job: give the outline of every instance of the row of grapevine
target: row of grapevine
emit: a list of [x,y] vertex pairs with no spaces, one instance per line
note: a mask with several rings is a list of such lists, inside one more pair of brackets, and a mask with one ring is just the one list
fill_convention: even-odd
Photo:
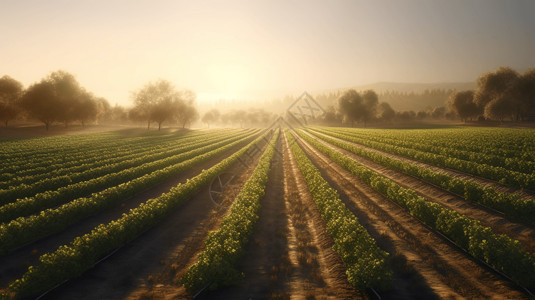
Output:
[[79,147],[80,144],[91,144],[96,141],[104,143],[113,143],[117,138],[117,132],[102,132],[98,133],[80,135],[60,136],[27,139],[4,139],[0,147],[0,158],[4,159],[14,157],[28,155],[44,155],[49,156],[51,152],[59,151],[58,145],[62,145],[62,148],[69,148],[70,150],[74,150]]
[[[90,158],[91,162],[88,163],[87,158],[84,154],[80,154],[76,161],[72,162],[75,166],[74,169],[80,169],[73,172],[72,173],[68,167],[62,168],[66,165],[57,164],[55,170],[51,171],[42,170],[41,173],[38,168],[35,174],[24,176],[18,176],[6,183],[12,185],[7,188],[0,189],[0,203],[6,203],[11,202],[18,198],[35,194],[36,193],[57,188],[113,172],[115,172],[152,160],[147,156],[151,156],[153,160],[176,154],[185,144],[191,144],[196,142],[205,135],[198,136],[194,135],[178,139],[171,144],[166,144],[167,148],[153,147],[146,145],[143,148],[121,151],[123,155],[106,160],[106,153],[114,152],[114,149],[106,149],[100,156],[96,155]],[[217,138],[218,134],[212,134],[210,138]],[[17,186],[16,182],[21,182]]]
[[[125,166],[122,171],[114,173],[103,173],[107,174],[99,177],[95,176],[91,179],[62,187],[54,191],[48,191],[37,194],[32,197],[27,197],[4,205],[0,207],[0,221],[7,222],[18,217],[27,216],[41,211],[42,210],[60,205],[74,199],[80,198],[140,177],[163,168],[170,165],[176,164],[219,147],[247,136],[247,133],[238,135],[221,135],[211,139],[198,139],[194,141],[167,153],[161,159],[153,161],[162,155],[158,152],[152,155],[142,157],[132,161],[127,161],[121,164]],[[93,171],[89,173],[96,175]]]
[[508,275],[521,284],[532,286],[535,282],[535,256],[523,250],[520,243],[505,235],[497,235],[489,228],[481,225],[479,221],[473,220],[457,212],[425,199],[412,190],[402,187],[393,181],[359,164],[302,132],[298,132],[301,137],[321,152],[327,155],[334,161],[359,178],[372,188],[406,209],[414,216],[429,226],[444,234],[460,247],[466,250],[470,255],[487,263],[496,269]]
[[504,158],[517,159],[521,161],[535,161],[535,142],[530,131],[521,130],[509,128],[466,128],[460,127],[456,128],[395,130],[366,129],[366,130],[351,128],[330,128],[337,131],[337,132],[356,135],[360,137],[374,139],[372,138],[389,139],[395,141],[401,141],[422,143],[423,140],[428,145],[444,148],[456,149],[469,152],[486,154]]
[[219,229],[210,233],[205,242],[204,250],[198,255],[197,260],[180,280],[189,291],[197,291],[209,284],[211,289],[232,284],[242,278],[242,273],[235,268],[236,262],[242,254],[256,223],[260,206],[260,200],[264,195],[275,147],[279,136],[278,130],[272,138],[267,148],[262,155],[259,162],[251,176],[246,182],[230,208],[228,213],[223,219]]
[[[367,158],[375,162],[394,170],[400,171],[431,183],[449,191],[463,196],[465,200],[483,205],[494,209],[504,213],[508,217],[535,227],[535,202],[529,199],[523,198],[521,194],[515,193],[505,193],[497,191],[495,187],[489,186],[484,186],[470,180],[464,180],[450,175],[444,172],[437,171],[415,164],[394,158],[372,151],[367,150],[317,133],[313,131],[307,131],[311,134],[331,144],[351,152],[359,156]],[[341,139],[345,140],[342,135]]]
[[[51,146],[49,152],[38,155],[28,153],[24,155],[20,155],[19,151],[3,159],[5,163],[0,168],[0,180],[7,181],[17,177],[53,171],[59,166],[63,168],[76,166],[82,163],[90,163],[100,156],[104,155],[111,158],[130,153],[136,149],[157,148],[164,149],[166,143],[173,143],[178,139],[195,135],[214,134],[211,132],[206,133],[202,131],[190,131],[178,134],[158,135],[153,135],[142,137],[124,138],[117,132],[114,140],[99,140],[96,134],[93,139],[85,141],[82,143],[74,143],[65,137],[65,140],[60,140],[55,144]],[[13,150],[21,150],[16,145],[12,145]],[[0,144],[4,149],[6,143],[2,142]],[[36,143],[35,147],[39,147],[40,143]]]
[[76,238],[67,245],[60,246],[56,251],[42,255],[39,259],[39,264],[29,267],[27,272],[11,284],[3,294],[7,297],[18,298],[37,294],[46,290],[65,280],[78,276],[90,268],[101,258],[113,250],[134,239],[142,233],[158,223],[187,199],[195,191],[209,183],[212,179],[234,163],[252,147],[268,134],[267,132],[262,135],[238,151],[207,170],[203,170],[200,174],[190,179],[185,183],[178,185],[159,197],[151,199],[131,210],[120,218],[109,223],[97,226],[91,232]]
[[393,273],[389,266],[389,254],[378,247],[376,242],[359,222],[356,216],[348,210],[335,189],[329,186],[326,180],[322,178],[320,171],[316,168],[300,147],[296,143],[293,136],[286,134],[292,152],[300,170],[304,177],[309,190],[322,218],[326,222],[327,231],[334,240],[334,249],[340,256],[347,269],[346,273],[349,283],[359,289],[364,289],[369,287],[387,289],[392,283]]
[[[84,152],[70,158],[69,160],[63,159],[58,163],[54,163],[49,160],[46,166],[29,167],[11,174],[12,176],[4,181],[0,182],[0,189],[7,189],[22,184],[30,184],[43,179],[78,173],[123,161],[153,153],[158,150],[163,151],[168,151],[174,147],[181,146],[183,143],[203,137],[215,136],[215,133],[189,132],[168,141],[157,141],[157,145],[152,145],[156,141],[151,140],[140,143],[123,145],[116,148],[106,148],[95,151]],[[17,162],[16,165],[21,165],[23,162]],[[26,159],[27,161],[32,159]]]
[[173,175],[183,171],[226,151],[239,144],[251,139],[250,135],[236,141],[227,143],[225,146],[218,145],[214,147],[208,146],[216,149],[210,151],[204,149],[205,153],[195,155],[193,158],[171,165],[134,179],[106,189],[98,193],[94,193],[88,198],[82,197],[58,207],[42,211],[38,214],[25,217],[18,218],[8,223],[0,224],[0,255],[4,254],[10,250],[44,236],[57,232],[62,231],[70,225],[82,219],[99,213],[123,200],[132,196],[136,193],[149,187]]
[[[80,141],[74,140],[68,136],[61,139],[55,140],[54,144],[47,145],[53,141],[48,141],[48,138],[40,138],[28,140],[28,144],[33,145],[34,149],[30,148],[25,150],[20,144],[11,144],[4,141],[0,143],[0,147],[5,148],[10,145],[10,152],[15,151],[15,153],[5,154],[4,160],[8,163],[1,168],[2,173],[10,173],[23,172],[37,168],[47,168],[51,164],[75,161],[82,153],[91,156],[97,155],[107,149],[116,149],[127,144],[134,147],[138,144],[146,144],[152,142],[158,143],[172,140],[179,136],[165,136],[161,135],[142,138],[141,137],[124,139],[120,135],[116,133],[115,138],[111,140],[111,136],[105,138],[98,134],[87,135],[93,138]],[[42,144],[47,141],[46,145]]]
[[[163,151],[156,149],[152,149],[146,152],[139,153],[130,159],[126,158],[123,160],[120,159],[113,163],[90,169],[83,172],[72,173],[55,177],[52,176],[39,180],[40,175],[36,175],[37,179],[32,181],[28,184],[22,184],[5,189],[0,190],[0,204],[10,203],[20,198],[35,195],[36,193],[53,190],[62,187],[70,185],[100,176],[138,166],[151,161],[161,159],[181,153],[185,147],[193,145],[202,140],[204,136],[199,137],[193,137],[179,141],[172,147]],[[220,139],[227,135],[216,135],[209,137],[213,140]]]
[[[151,162],[154,160],[164,160],[166,157],[179,155],[186,149],[199,143],[200,138],[192,138],[182,145],[181,143],[165,152],[152,150],[150,155],[145,154],[128,160],[120,161],[82,172],[37,180],[29,184],[22,184],[8,189],[0,190],[0,204],[4,204],[13,202],[24,197],[32,196],[38,193],[49,191],[63,187],[67,187],[74,184],[79,183],[83,184],[84,180],[89,180],[127,169],[135,167],[142,167],[143,164]],[[213,140],[222,139],[222,137],[216,135]],[[204,145],[211,144],[205,142]]]
[[424,152],[396,146],[381,142],[376,142],[365,139],[337,133],[331,130],[316,128],[314,129],[318,131],[332,136],[337,137],[375,149],[403,156],[442,167],[454,169],[497,181],[506,185],[517,188],[526,188],[535,190],[535,173],[527,174],[508,170],[504,168],[462,160],[455,158],[437,154]]
[[[454,144],[446,140],[435,139],[434,143],[430,143],[426,140],[420,139],[403,139],[396,135],[376,137],[378,136],[362,136],[356,132],[347,131],[346,135],[350,135],[356,137],[364,138],[372,141],[394,145],[401,148],[406,148],[424,152],[437,154],[443,156],[453,157],[462,160],[498,167],[502,167],[508,170],[529,174],[535,170],[535,162],[520,158],[514,157],[505,157],[493,154],[486,154],[479,151],[468,151],[455,148]],[[437,140],[441,142],[437,144]]]

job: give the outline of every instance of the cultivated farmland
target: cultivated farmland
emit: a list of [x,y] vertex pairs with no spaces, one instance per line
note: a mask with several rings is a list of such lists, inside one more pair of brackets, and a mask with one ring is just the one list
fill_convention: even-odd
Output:
[[196,299],[301,298],[311,297],[344,299],[367,298],[529,298],[535,287],[535,141],[533,130],[500,128],[366,129],[327,127],[275,128],[269,129],[223,129],[156,132],[139,130],[125,130],[81,135],[0,141],[0,289],[4,298],[83,299]]

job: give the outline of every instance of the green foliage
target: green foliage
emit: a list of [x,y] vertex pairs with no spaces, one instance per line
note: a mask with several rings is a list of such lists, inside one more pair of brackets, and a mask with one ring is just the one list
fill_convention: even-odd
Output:
[[[211,138],[204,136],[176,140],[175,146],[163,151],[161,149],[142,152],[137,154],[131,159],[121,159],[113,164],[107,164],[103,166],[68,175],[63,175],[52,179],[42,180],[32,185],[19,185],[19,189],[14,188],[8,190],[23,193],[35,192],[35,186],[46,189],[47,191],[9,203],[0,207],[0,220],[7,222],[17,217],[30,215],[41,211],[103,190],[135,179],[142,176],[194,157],[241,138],[246,135],[218,134]],[[68,183],[56,190],[47,190],[54,187],[57,179],[63,179]],[[53,185],[40,184],[45,181]],[[0,194],[6,190],[0,190]],[[28,187],[27,191],[23,187]]]
[[[27,272],[20,278],[14,281],[9,287],[9,291],[15,294],[15,297],[27,297],[46,290],[67,279],[78,276],[93,266],[103,256],[127,242],[133,239],[162,220],[167,214],[186,200],[194,191],[207,184],[216,176],[235,162],[238,158],[246,153],[249,149],[267,134],[264,134],[236,152],[209,169],[190,179],[186,183],[177,185],[168,192],[157,198],[150,199],[126,213],[120,218],[109,223],[99,225],[89,233],[75,238],[70,244],[59,247],[56,251],[42,255],[39,259],[39,264],[28,268]],[[208,155],[200,155],[204,158],[212,157]]]
[[240,280],[243,276],[241,272],[235,268],[236,261],[243,253],[243,249],[254,230],[254,226],[258,218],[258,212],[260,205],[260,200],[264,195],[275,147],[279,136],[278,130],[273,137],[268,147],[261,157],[259,162],[252,174],[245,184],[231,207],[229,212],[223,219],[219,229],[210,233],[205,242],[205,249],[198,255],[197,262],[190,267],[187,272],[180,280],[189,291],[197,291],[208,285],[212,289],[233,284]]
[[[445,234],[455,243],[476,258],[480,259],[524,285],[531,286],[535,283],[535,256],[523,250],[519,242],[505,235],[495,235],[491,229],[453,210],[448,209],[436,203],[428,201],[417,195],[414,191],[402,187],[393,181],[363,166],[300,131],[300,136],[329,157],[369,185],[409,211],[410,214],[421,220],[426,224]],[[378,184],[375,182],[383,182]]]
[[388,264],[389,254],[378,247],[375,241],[357,219],[346,207],[335,190],[322,178],[320,173],[296,143],[292,135],[287,135],[292,152],[303,175],[313,199],[316,204],[329,233],[334,241],[333,249],[339,254],[346,268],[346,273],[349,283],[360,290],[371,287],[379,289],[387,289],[391,286],[393,273]]
[[27,217],[20,217],[8,223],[0,224],[0,254],[4,254],[10,250],[41,237],[63,230],[68,226],[76,222],[82,218],[94,215],[116,204],[122,199],[126,199],[143,190],[171,176],[194,166],[199,163],[215,156],[251,138],[250,135],[240,136],[218,143],[185,153],[179,161],[169,161],[164,164],[160,164],[150,173],[144,174],[137,171],[133,179],[108,188],[99,192],[94,193],[89,197],[82,197],[55,208],[46,209],[38,214]]
[[[520,194],[503,193],[496,190],[496,188],[483,186],[471,180],[464,180],[454,177],[443,172],[433,170],[417,164],[408,162],[375,152],[364,149],[317,133],[319,132],[351,142],[364,143],[362,139],[356,139],[351,136],[329,130],[314,128],[314,131],[308,131],[313,135],[329,143],[358,155],[372,160],[389,168],[403,172],[429,182],[449,191],[463,196],[468,201],[485,205],[502,212],[509,217],[523,222],[531,226],[535,225],[535,202],[527,199],[522,199]],[[387,151],[387,148],[391,150],[396,149],[395,145],[390,147],[373,147],[375,148]]]

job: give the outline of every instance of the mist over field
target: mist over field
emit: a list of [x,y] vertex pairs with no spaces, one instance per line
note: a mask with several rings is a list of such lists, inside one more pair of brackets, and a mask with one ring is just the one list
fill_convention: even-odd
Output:
[[60,300],[133,299],[533,299],[535,289],[535,1],[527,0],[420,0],[248,1],[244,0],[78,1],[6,1],[0,1],[0,220],[0,300],[25,299]]

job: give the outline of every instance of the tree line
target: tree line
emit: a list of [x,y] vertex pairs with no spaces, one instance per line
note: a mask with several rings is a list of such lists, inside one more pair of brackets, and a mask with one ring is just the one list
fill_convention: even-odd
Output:
[[451,110],[457,114],[462,121],[477,119],[484,120],[482,119],[496,120],[502,122],[508,118],[513,121],[525,121],[531,116],[535,115],[535,68],[528,69],[523,75],[508,67],[500,67],[497,70],[483,74],[477,80],[478,86],[475,91],[469,90],[460,91],[456,92],[451,95],[448,103]]
[[243,128],[244,127],[262,127],[269,126],[278,116],[274,113],[265,111],[264,109],[249,108],[248,110],[242,109],[232,110],[225,113],[220,113],[220,111],[216,109],[212,109],[203,114],[201,121],[209,127],[213,125],[237,127]]
[[16,119],[22,115],[41,121],[48,130],[49,126],[54,122],[61,122],[67,125],[72,122],[79,121],[84,125],[88,122],[95,120],[99,111],[99,106],[104,100],[96,97],[79,85],[73,75],[63,71],[58,71],[52,73],[44,78],[39,82],[32,85],[24,90],[21,83],[6,75],[0,78],[0,118],[7,126],[9,121]]
[[157,122],[159,130],[164,121],[174,122],[183,127],[189,126],[199,118],[199,114],[195,106],[195,94],[188,90],[177,90],[170,82],[163,80],[149,83],[131,95],[135,106],[129,109],[118,105],[111,106],[105,98],[96,96],[82,87],[73,75],[67,72],[60,70],[51,73],[39,81],[24,89],[21,83],[7,75],[0,78],[0,119],[7,128],[9,121],[20,119],[36,120],[42,122],[47,130],[54,123],[62,123],[66,126],[73,123],[78,122],[83,126],[90,123],[107,122],[124,123],[129,121],[134,122],[146,122],[148,129],[151,123]]
[[350,89],[340,94],[336,104],[327,106],[324,114],[319,118],[319,122],[326,125],[341,125],[346,124],[350,126],[354,126],[360,123],[365,127],[371,123],[389,124],[393,122],[408,122],[427,119],[433,119],[437,120],[446,119],[453,119],[455,115],[444,106],[440,106],[423,110],[416,112],[412,110],[398,111],[394,110],[388,102],[380,102],[380,96],[373,90],[367,90],[360,92]]

